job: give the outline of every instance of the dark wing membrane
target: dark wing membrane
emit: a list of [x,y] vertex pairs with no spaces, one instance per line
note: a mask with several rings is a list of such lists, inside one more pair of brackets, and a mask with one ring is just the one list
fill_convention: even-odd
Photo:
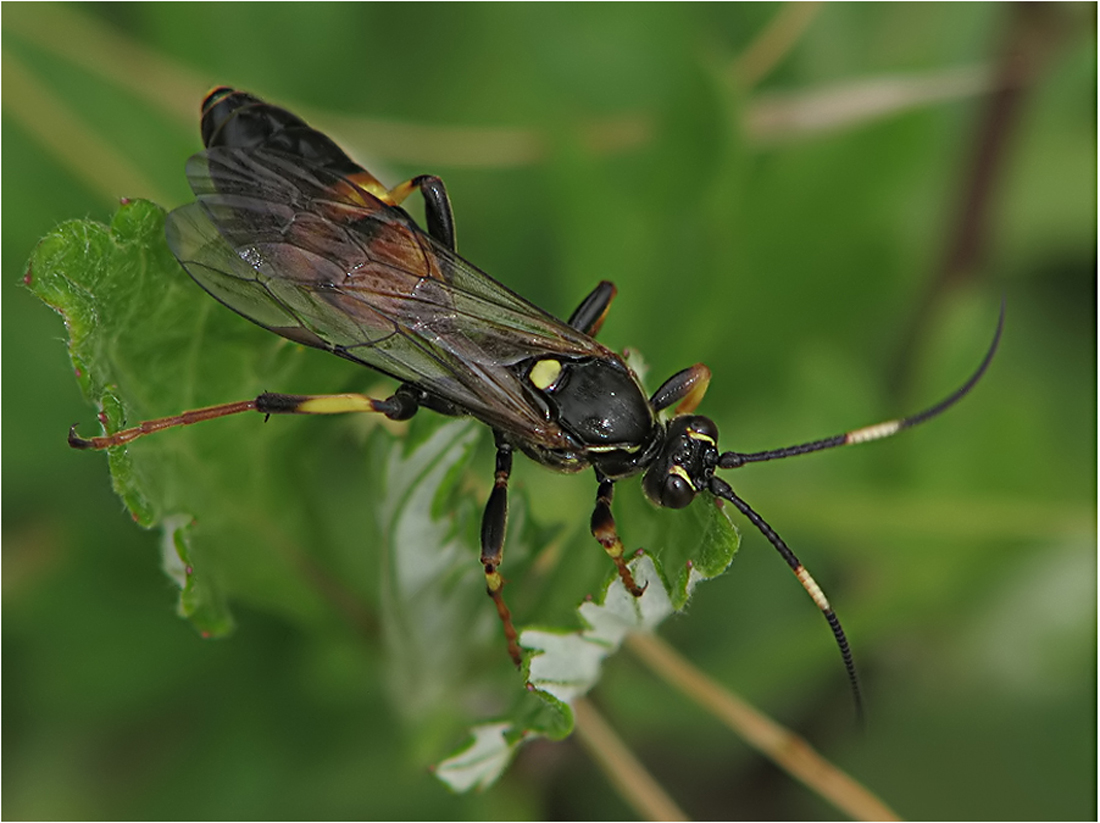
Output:
[[297,158],[263,149],[216,148],[192,157],[186,172],[199,201],[170,213],[167,230],[169,245],[195,280],[216,298],[249,319],[292,340],[336,352],[459,405],[487,423],[552,448],[565,446],[560,431],[532,401],[521,376],[507,367],[537,357],[605,357],[610,353],[599,344],[530,304],[421,232],[402,210],[389,207],[346,179]]

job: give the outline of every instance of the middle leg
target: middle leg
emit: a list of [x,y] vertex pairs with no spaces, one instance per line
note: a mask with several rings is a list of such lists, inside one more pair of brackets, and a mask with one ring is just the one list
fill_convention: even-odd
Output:
[[481,560],[484,570],[488,594],[493,600],[503,625],[509,654],[518,669],[522,664],[522,657],[517,634],[510,612],[503,598],[504,578],[499,574],[507,523],[507,490],[512,464],[513,448],[497,433],[496,438],[497,453],[494,486],[484,511],[481,530]]
[[614,487],[613,480],[601,479],[597,494],[596,505],[591,518],[591,532],[615,564],[623,584],[633,596],[639,597],[644,593],[646,586],[638,586],[624,559],[624,547],[618,535],[611,509]]

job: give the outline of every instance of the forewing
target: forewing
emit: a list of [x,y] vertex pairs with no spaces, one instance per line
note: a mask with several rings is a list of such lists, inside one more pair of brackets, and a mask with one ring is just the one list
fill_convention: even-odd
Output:
[[167,217],[165,229],[167,242],[176,257],[196,281],[209,293],[225,305],[263,327],[296,341],[321,348],[329,348],[328,344],[314,333],[289,306],[282,303],[266,286],[264,277],[229,245],[197,202],[173,210]]
[[532,402],[521,377],[507,367],[536,356],[607,356],[604,348],[522,299],[421,232],[402,210],[387,206],[345,179],[298,158],[269,151],[217,148],[195,156],[188,162],[188,177],[199,201],[169,214],[168,239],[173,250],[195,279],[223,303],[263,326],[292,339],[332,351],[409,382],[461,406],[492,425],[553,445],[560,434]]

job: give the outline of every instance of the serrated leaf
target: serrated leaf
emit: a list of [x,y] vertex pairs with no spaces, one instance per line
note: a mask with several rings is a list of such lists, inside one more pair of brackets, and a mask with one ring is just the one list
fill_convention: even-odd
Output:
[[197,573],[191,562],[191,553],[189,543],[191,522],[183,515],[168,516],[161,524],[162,532],[162,567],[166,575],[175,581],[181,590],[178,605],[178,615],[191,621],[204,637],[218,637],[229,633],[234,626],[227,604],[218,587],[209,580],[208,575]]
[[[707,499],[694,504],[699,516],[661,523],[670,512],[653,511],[648,532],[655,537],[651,545],[674,546],[678,538],[690,541],[699,560],[687,560],[673,578],[658,571],[662,561],[645,553],[629,565],[637,583],[646,587],[641,597],[634,598],[616,574],[609,578],[601,598],[581,603],[576,611],[585,628],[578,630],[527,628],[520,635],[521,646],[534,652],[528,663],[528,685],[553,713],[542,717],[517,717],[503,727],[476,727],[471,730],[472,742],[436,766],[435,774],[457,792],[475,786],[482,789],[501,775],[520,744],[541,735],[557,740],[571,733],[574,720],[569,704],[598,685],[604,660],[616,652],[631,631],[653,631],[662,621],[685,605],[695,584],[723,572],[731,562],[739,542],[738,532],[716,501]],[[695,529],[695,543],[688,534]],[[681,553],[672,552],[674,563]]]
[[456,474],[466,467],[480,433],[475,421],[460,420],[447,423],[410,450],[398,441],[389,448],[382,472],[384,492],[376,501],[386,560],[382,586],[384,635],[389,653],[391,687],[405,713],[419,717],[438,706],[446,695],[461,687],[469,663],[471,646],[484,645],[495,629],[484,608],[484,579],[468,535],[463,533],[476,516],[471,499],[452,495]]
[[509,741],[507,733],[512,725],[508,723],[492,723],[476,726],[471,731],[473,740],[462,752],[441,762],[434,770],[436,776],[454,790],[460,792],[489,787],[505,769],[513,756],[514,746]]
[[[91,220],[69,221],[42,240],[32,255],[25,280],[29,288],[62,315],[69,331],[69,350],[78,382],[107,432],[195,407],[253,397],[267,388],[302,389],[335,374],[323,356],[308,362],[307,352],[245,322],[207,296],[179,267],[163,240],[164,210],[143,200],[122,205],[109,227]],[[318,540],[308,516],[315,487],[303,488],[311,473],[294,463],[302,457],[295,444],[303,432],[297,421],[278,419],[265,426],[257,414],[159,434],[107,452],[113,487],[140,526],[163,528],[166,546],[186,547],[188,575],[182,588],[179,609],[207,637],[225,633],[233,625],[226,604],[235,595],[304,616],[326,609],[325,597],[300,574]],[[73,452],[72,460],[97,460],[95,454]],[[58,445],[63,448],[64,432],[58,432]]]

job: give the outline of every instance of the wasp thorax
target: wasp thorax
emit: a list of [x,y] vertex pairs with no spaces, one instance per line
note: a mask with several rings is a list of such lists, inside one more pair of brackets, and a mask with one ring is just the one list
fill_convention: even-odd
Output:
[[648,441],[654,432],[655,422],[652,410],[636,379],[618,358],[570,360],[565,361],[552,358],[542,358],[532,363],[527,373],[528,381],[551,407],[555,421],[586,447],[597,449],[626,447],[633,449]]
[[642,485],[644,493],[656,505],[671,508],[682,508],[688,505],[699,491],[706,488],[716,463],[717,449],[717,427],[708,417],[686,415],[674,419],[669,426],[663,446],[643,478]]

